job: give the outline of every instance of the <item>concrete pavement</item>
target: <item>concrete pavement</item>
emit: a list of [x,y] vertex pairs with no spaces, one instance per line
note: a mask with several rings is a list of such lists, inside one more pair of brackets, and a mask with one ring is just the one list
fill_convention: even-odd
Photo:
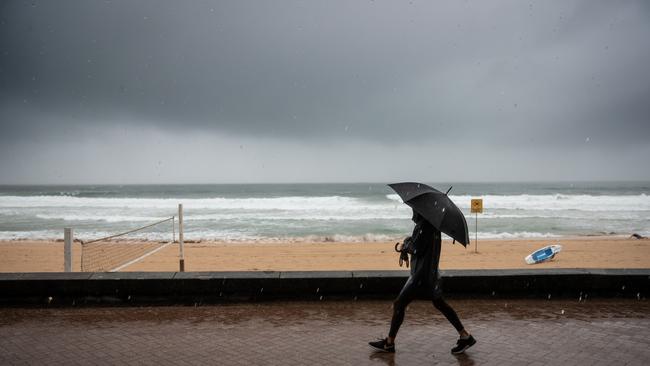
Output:
[[0,308],[0,365],[62,364],[69,365],[107,364],[166,365],[350,365],[523,365],[650,365],[650,304],[647,300],[577,299],[556,300],[483,299],[479,300],[448,300],[479,342],[464,355],[456,357],[449,352],[458,337],[453,328],[427,301],[416,301],[409,308],[397,341],[397,351],[395,355],[373,353],[367,345],[368,341],[387,333],[391,312],[391,301],[310,301],[241,303],[201,306],[123,307]]

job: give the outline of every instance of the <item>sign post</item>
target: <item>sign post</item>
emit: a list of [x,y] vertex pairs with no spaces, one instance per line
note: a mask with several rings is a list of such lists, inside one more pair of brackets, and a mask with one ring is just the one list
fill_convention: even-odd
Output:
[[478,219],[478,213],[482,213],[483,211],[483,200],[481,199],[471,199],[471,213],[475,213],[475,253],[477,253],[477,243],[478,223],[477,225]]

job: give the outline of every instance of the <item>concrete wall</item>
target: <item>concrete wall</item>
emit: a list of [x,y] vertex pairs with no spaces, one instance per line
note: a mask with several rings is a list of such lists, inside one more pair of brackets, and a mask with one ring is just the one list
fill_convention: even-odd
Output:
[[[281,299],[300,299],[304,300],[335,299],[394,298],[409,275],[406,271],[317,271],[311,272],[137,272],[101,273],[0,273],[0,305],[31,304],[63,305],[152,303],[179,304],[209,303],[227,301],[259,301]],[[550,297],[577,298],[586,295],[590,297],[617,297],[644,298],[648,293],[650,282],[650,269],[627,270],[623,269],[527,269],[523,270],[450,270],[442,272],[443,289],[447,297]]]

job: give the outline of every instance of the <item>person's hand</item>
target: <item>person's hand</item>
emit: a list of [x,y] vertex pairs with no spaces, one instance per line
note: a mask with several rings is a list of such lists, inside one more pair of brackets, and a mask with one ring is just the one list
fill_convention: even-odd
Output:
[[406,268],[409,268],[409,258],[407,253],[405,252],[401,252],[399,260],[399,266],[402,267],[402,266],[405,262]]

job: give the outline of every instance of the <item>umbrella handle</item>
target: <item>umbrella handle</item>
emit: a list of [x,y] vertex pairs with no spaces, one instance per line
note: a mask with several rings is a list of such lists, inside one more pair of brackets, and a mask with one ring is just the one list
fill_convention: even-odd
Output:
[[394,247],[394,250],[399,253],[402,251],[397,249],[397,248],[400,243],[398,242],[397,242]]

